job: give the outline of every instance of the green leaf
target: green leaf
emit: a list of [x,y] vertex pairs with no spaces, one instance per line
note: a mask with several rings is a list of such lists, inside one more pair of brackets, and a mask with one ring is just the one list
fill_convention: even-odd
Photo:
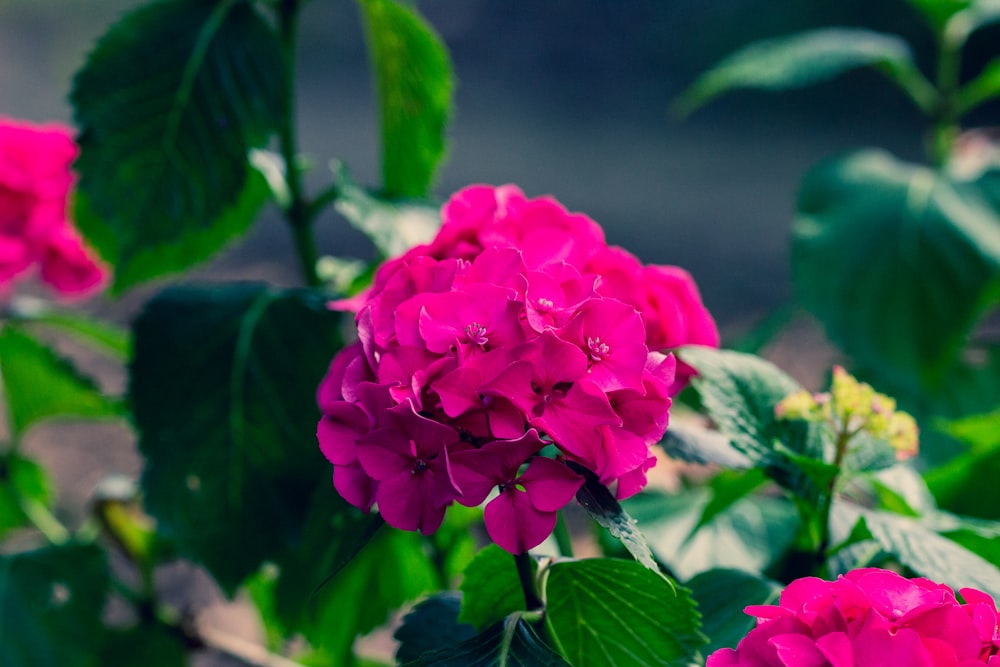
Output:
[[827,28],[753,43],[730,55],[705,73],[681,95],[676,104],[678,111],[687,114],[718,96],[736,89],[782,90],[803,87],[829,80],[849,70],[869,66],[876,67],[894,79],[920,77],[907,44],[900,38],[863,29]]
[[147,460],[142,482],[148,510],[174,538],[183,555],[205,564],[222,586],[230,592],[265,561],[276,557],[298,538],[316,488],[329,486],[329,469],[316,446],[315,429],[320,414],[315,405],[315,389],[340,345],[339,315],[326,310],[323,293],[281,290],[263,285],[246,284],[234,286],[170,288],[153,299],[134,324],[135,356],[130,371],[130,394],[139,435],[139,447]]
[[698,650],[706,641],[699,631],[700,617],[687,589],[670,584],[637,562],[614,559],[588,559],[555,563],[549,569],[542,594],[546,602],[546,624],[560,652],[576,667],[645,667],[652,664],[685,667],[698,658]]
[[109,582],[107,568],[102,551],[96,545],[78,545],[74,544],[9,555],[0,555],[0,653],[0,663],[6,667],[98,667],[104,664],[99,657],[105,635],[100,616]]
[[442,223],[439,208],[422,201],[387,201],[372,195],[351,181],[343,168],[338,168],[335,173],[338,195],[335,205],[336,210],[354,227],[365,234],[373,243],[383,257],[394,257],[402,254],[414,246],[431,242]]
[[21,434],[31,425],[39,421],[56,417],[109,418],[121,416],[122,410],[115,402],[102,395],[91,379],[81,375],[70,362],[14,324],[9,323],[0,330],[0,370],[11,426],[15,435]]
[[358,0],[363,16],[368,44],[378,89],[381,110],[383,183],[385,194],[390,197],[419,197],[427,194],[433,182],[435,171],[445,154],[445,130],[451,112],[453,85],[452,68],[447,50],[439,38],[413,7],[395,0]]
[[993,58],[975,78],[965,84],[958,92],[958,104],[963,113],[967,112],[1000,94],[1000,58]]
[[786,500],[762,495],[740,500],[700,529],[692,538],[688,539],[710,498],[711,491],[702,487],[668,495],[647,492],[625,501],[626,507],[642,528],[657,559],[666,564],[679,578],[684,579],[711,568],[733,568],[760,573],[777,560],[792,543],[799,527],[799,517],[795,506]]
[[417,660],[405,663],[402,667],[571,667],[540,639],[531,625],[516,614],[503,621],[496,623],[481,634],[458,645],[442,649],[425,655]]
[[[354,664],[353,645],[356,638],[367,633],[386,622],[390,613],[405,603],[440,587],[440,582],[423,549],[424,544],[418,534],[393,530],[380,532],[357,558],[353,559],[339,574],[321,585],[313,594],[297,599],[278,597],[278,614],[285,614],[288,609],[300,611],[300,616],[286,616],[295,621],[290,627],[302,633],[326,664],[344,667]],[[325,571],[316,563],[317,584],[321,582]]]
[[696,525],[689,534],[688,540],[701,528],[713,520],[717,516],[731,507],[738,501],[744,498],[767,482],[767,478],[763,470],[754,468],[746,471],[722,471],[712,478],[708,485],[712,492],[711,497],[704,507]]
[[750,459],[731,445],[728,438],[717,431],[695,426],[671,424],[659,445],[672,458],[703,465],[712,464],[732,469],[742,470],[752,467]]
[[462,603],[461,595],[453,592],[444,592],[423,601],[404,617],[402,624],[393,635],[400,645],[396,653],[396,659],[400,662],[415,660],[425,653],[459,644],[476,636],[476,629],[471,625],[459,622],[458,618]]
[[[778,420],[774,413],[776,404],[785,397],[802,389],[798,383],[771,363],[752,355],[703,347],[689,346],[677,351],[681,358],[699,372],[692,380],[692,386],[699,396],[705,410],[720,432],[729,439],[733,447],[748,457],[753,464],[764,468],[769,476],[781,485],[805,499],[814,496],[821,491],[802,468],[802,460],[809,459],[822,464],[825,447],[833,436],[824,425],[793,420]],[[795,460],[789,454],[804,458]]]
[[969,449],[927,472],[926,477],[927,483],[940,505],[950,510],[961,514],[990,519],[1000,518],[1000,490],[994,482],[1000,473],[1000,409],[983,415],[976,415],[946,423],[943,428],[948,434],[969,445]]
[[744,613],[743,609],[750,605],[777,604],[782,587],[771,580],[740,570],[714,569],[701,573],[685,583],[697,604],[703,620],[701,631],[709,637],[709,644],[704,653],[709,654],[721,648],[735,648],[739,642],[756,624],[756,619]]
[[128,331],[108,323],[91,319],[85,316],[64,312],[50,312],[31,321],[68,335],[77,341],[107,354],[117,360],[124,361],[128,359],[131,351],[131,341]]
[[0,540],[8,532],[26,526],[29,520],[22,507],[24,500],[40,504],[45,507],[50,507],[54,499],[54,495],[48,475],[45,469],[35,461],[16,454],[8,454],[0,457]]
[[940,30],[948,21],[951,17],[972,5],[976,0],[908,0],[929,22],[933,28]]
[[525,610],[526,604],[513,556],[497,546],[492,544],[482,548],[466,569],[460,587],[462,594],[460,620],[471,624],[480,630],[504,618],[513,612]]
[[115,266],[115,292],[154,276],[177,271],[209,257],[231,239],[245,231],[268,189],[259,176],[251,186],[248,151],[264,144],[277,127],[284,113],[286,85],[278,36],[247,0],[175,0],[147,4],[126,15],[103,36],[75,80],[71,97],[80,134],[78,225],[103,258]]
[[661,577],[671,585],[670,580],[663,574],[655,560],[645,538],[634,520],[621,506],[610,491],[603,485],[592,471],[571,461],[567,464],[585,479],[584,483],[576,494],[576,499],[595,521],[620,542],[638,563]]
[[978,30],[994,24],[1000,21],[1000,3],[996,0],[972,0],[959,12],[954,13],[949,17],[945,26],[945,37],[951,48],[957,49],[961,47],[972,33]]
[[806,176],[799,195],[798,216],[793,229],[793,275],[803,304],[822,321],[829,336],[862,365],[877,373],[877,380],[895,393],[898,387],[930,389],[956,386],[950,374],[972,326],[1000,294],[1000,218],[975,183],[957,183],[925,167],[903,163],[880,151],[864,151],[821,163]]
[[180,631],[173,633],[162,625],[156,624],[142,624],[123,630],[114,630],[108,633],[108,641],[101,655],[101,665],[142,665],[142,667],[184,667],[187,663],[185,639]]
[[902,564],[910,568],[920,575],[955,588],[970,587],[984,591],[995,598],[1000,597],[1000,568],[925,526],[918,520],[896,514],[859,510],[870,532],[884,550],[899,559]]

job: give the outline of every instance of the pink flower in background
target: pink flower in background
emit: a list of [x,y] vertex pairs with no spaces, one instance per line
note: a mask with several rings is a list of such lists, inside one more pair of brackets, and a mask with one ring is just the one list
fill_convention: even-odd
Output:
[[444,224],[434,240],[380,266],[367,293],[331,306],[356,310],[359,343],[344,350],[333,362],[316,396],[324,415],[317,430],[321,450],[334,467],[334,485],[345,499],[366,511],[376,504],[387,522],[399,528],[432,532],[439,526],[450,502],[479,506],[495,491],[485,510],[486,529],[499,546],[518,554],[540,544],[552,531],[558,510],[572,499],[584,480],[565,463],[582,464],[622,498],[638,493],[656,459],[649,450],[666,432],[671,396],[680,389],[674,357],[661,349],[692,343],[718,345],[718,333],[688,274],[673,267],[647,267],[623,250],[607,246],[601,228],[587,216],[568,212],[553,198],[527,199],[515,186],[471,186],[453,196],[441,209]]
[[0,117],[0,289],[5,288],[37,265],[42,280],[63,297],[83,297],[97,289],[106,281],[107,271],[86,247],[67,218],[68,198],[73,182],[71,167],[78,151],[69,129],[59,125],[35,125]]
[[904,665],[918,667],[972,667],[982,664],[1000,667],[1000,634],[997,608],[992,598],[976,589],[961,589],[962,603],[949,587],[921,578],[908,579],[894,572],[873,568],[853,570],[833,581],[809,577],[793,581],[784,591],[777,606],[749,606],[745,612],[757,618],[759,624],[733,649],[721,649],[709,656],[706,667],[882,667],[886,665]]

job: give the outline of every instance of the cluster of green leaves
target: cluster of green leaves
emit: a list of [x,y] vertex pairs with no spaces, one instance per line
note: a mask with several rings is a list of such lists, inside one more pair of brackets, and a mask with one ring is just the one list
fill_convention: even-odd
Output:
[[975,141],[962,141],[962,119],[970,112],[1000,96],[1000,60],[991,60],[978,74],[962,79],[962,52],[971,34],[1000,22],[1000,7],[992,0],[908,0],[937,37],[936,67],[932,76],[923,74],[908,44],[899,37],[861,29],[822,29],[752,44],[724,59],[695,82],[679,100],[679,108],[688,112],[721,94],[738,89],[781,90],[817,84],[854,68],[873,68],[898,87],[926,117],[928,164],[909,164],[880,150],[866,149],[822,161],[802,181],[792,233],[792,274],[799,302],[822,322],[830,338],[853,359],[860,373],[899,399],[930,426],[932,417],[953,418],[990,411],[1000,399],[996,342],[977,334],[977,326],[1000,306],[1000,203],[997,186],[999,164],[970,153]]

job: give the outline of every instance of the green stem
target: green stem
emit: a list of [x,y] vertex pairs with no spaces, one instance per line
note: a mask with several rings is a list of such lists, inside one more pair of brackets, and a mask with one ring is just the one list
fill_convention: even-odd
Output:
[[560,556],[570,558],[574,556],[571,536],[564,518],[564,513],[559,511],[557,517],[557,522],[553,534],[555,538]]
[[820,502],[819,511],[816,516],[819,522],[818,527],[818,542],[815,554],[817,563],[817,574],[823,576],[825,570],[827,555],[830,545],[830,538],[829,531],[831,511],[840,469],[848,449],[848,445],[854,433],[849,432],[846,425],[838,435],[835,447],[835,456],[833,464],[838,470],[830,481]]
[[944,165],[950,154],[954,141],[960,130],[960,110],[959,89],[961,65],[961,41],[950,34],[948,30],[942,30],[938,40],[939,48],[936,83],[938,100],[931,114],[931,125],[928,149],[931,160],[939,166]]
[[50,511],[44,504],[29,498],[19,497],[19,504],[25,515],[38,531],[42,533],[51,544],[58,545],[66,544],[71,539],[71,534],[65,527]]
[[514,555],[518,574],[522,588],[525,600],[526,608],[529,611],[542,608],[543,604],[538,594],[536,585],[534,569],[531,557],[527,552]]
[[302,174],[297,161],[297,153],[295,87],[298,17],[301,6],[299,0],[282,0],[279,6],[280,28],[282,42],[287,99],[279,135],[281,153],[285,163],[285,176],[289,194],[289,203],[285,210],[285,216],[292,230],[296,251],[300,261],[304,281],[311,287],[319,286],[320,282],[316,269],[318,257],[313,230],[314,217],[311,213],[311,207],[305,196]]

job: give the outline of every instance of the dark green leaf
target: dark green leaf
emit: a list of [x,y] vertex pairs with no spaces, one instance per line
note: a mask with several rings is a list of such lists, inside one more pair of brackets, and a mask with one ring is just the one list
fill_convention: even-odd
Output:
[[[808,498],[820,493],[819,488],[802,469],[802,461],[807,459],[822,464],[826,444],[833,436],[824,425],[791,420],[778,420],[774,412],[776,404],[785,397],[802,389],[800,385],[774,365],[756,356],[734,352],[691,346],[678,350],[680,357],[698,371],[691,384],[699,395],[706,413],[721,433],[729,439],[733,447],[748,457],[753,464],[764,468],[772,479],[800,496]],[[790,454],[801,458],[796,461]]]
[[493,625],[481,634],[458,645],[432,652],[412,662],[405,663],[404,667],[571,667],[540,639],[530,624],[521,619],[519,615],[513,615],[506,620]]
[[404,662],[418,659],[424,653],[453,646],[476,636],[476,629],[471,625],[459,622],[458,618],[462,603],[461,595],[453,592],[445,592],[422,601],[408,614],[404,617],[402,625],[394,632],[394,638],[401,643],[395,655],[398,662]]
[[373,196],[350,180],[342,168],[335,175],[337,183],[338,196],[335,205],[338,212],[345,217],[350,224],[362,232],[371,240],[383,257],[397,257],[416,245],[431,242],[441,224],[440,208],[421,201],[386,201]]
[[991,563],[995,564],[1000,563],[1000,534],[995,532],[988,534],[969,528],[960,528],[960,529],[944,532],[943,536]]
[[242,0],[175,0],[144,5],[118,21],[100,41],[75,79],[71,97],[80,134],[78,226],[105,259],[116,267],[114,290],[202,261],[247,228],[267,189],[262,180],[252,188],[248,182],[250,149],[261,146],[276,129],[284,112],[286,86],[280,44],[274,30],[256,13],[252,3]]
[[994,483],[1000,473],[1000,409],[989,413],[970,417],[945,423],[942,427],[945,432],[968,445],[969,449],[926,473],[926,480],[938,502],[944,507],[960,514],[990,519],[1000,518],[1000,488]]
[[413,7],[395,0],[359,0],[377,83],[381,108],[383,185],[386,194],[391,197],[419,197],[427,194],[433,181],[435,170],[445,154],[445,130],[451,111],[453,84],[452,68],[446,48],[438,37]]
[[923,525],[919,520],[895,514],[870,511],[860,511],[871,533],[885,551],[895,556],[900,562],[920,575],[956,588],[973,587],[988,593],[995,598],[1000,597],[1000,570],[997,566]]
[[803,87],[829,80],[849,70],[867,66],[875,66],[894,77],[918,75],[908,44],[898,37],[861,29],[830,28],[811,31],[753,43],[732,54],[705,73],[682,94],[677,103],[678,111],[689,113],[719,95],[738,89],[780,90]]
[[38,421],[55,417],[107,418],[120,416],[122,411],[115,402],[103,396],[93,382],[79,373],[70,362],[14,324],[8,324],[0,330],[0,371],[12,429],[15,434],[23,433],[30,425]]
[[480,630],[504,618],[513,612],[525,610],[526,604],[513,556],[496,545],[489,545],[480,551],[466,569],[460,588],[462,592],[462,607],[459,619],[471,624]]
[[171,632],[161,625],[146,624],[126,629],[110,631],[108,641],[102,653],[100,664],[109,666],[118,665],[140,665],[144,667],[186,667],[187,661],[185,639],[181,631]]
[[657,574],[670,584],[670,581],[661,571],[652,554],[646,540],[633,519],[621,506],[610,491],[603,485],[592,471],[573,462],[569,462],[570,467],[585,478],[585,482],[576,495],[577,500],[596,522],[622,543],[630,554],[643,566]]
[[861,431],[851,438],[849,448],[842,463],[843,472],[848,475],[874,472],[891,467],[897,463],[896,451],[889,442],[883,439],[874,437],[867,433]]
[[99,667],[104,664],[99,656],[105,637],[100,615],[109,583],[107,569],[102,551],[94,545],[67,545],[11,555],[0,555],[0,654],[0,663],[6,667]]
[[131,369],[130,395],[140,436],[139,446],[147,460],[142,484],[149,511],[175,539],[183,555],[205,564],[224,588],[231,591],[264,561],[282,554],[284,546],[297,540],[316,488],[330,484],[329,470],[316,445],[315,430],[319,415],[314,392],[339,344],[339,315],[326,310],[323,295],[247,284],[223,287],[189,287],[169,289],[153,299],[134,324],[135,356]]
[[900,387],[918,387],[955,386],[947,374],[954,365],[970,328],[996,297],[1000,278],[1000,218],[973,183],[956,183],[924,167],[902,163],[881,151],[865,151],[822,163],[806,176],[799,196],[798,217],[793,230],[793,273],[803,303],[823,322],[829,336],[862,365],[878,373],[877,380],[891,390]]
[[744,613],[743,609],[750,605],[776,604],[782,588],[775,582],[740,570],[714,569],[702,573],[685,583],[698,605],[702,618],[702,632],[709,637],[709,644],[704,653],[709,654],[721,648],[735,648],[738,643],[756,624],[756,619]]
[[560,652],[576,667],[617,667],[659,665],[686,667],[697,659],[699,649],[706,641],[699,631],[700,617],[687,589],[671,584],[636,562],[616,559],[587,559],[576,561],[558,562],[552,565],[545,580],[543,596],[546,602],[546,624]]
[[0,456],[0,540],[9,531],[23,527],[28,524],[28,519],[21,505],[25,500],[49,507],[53,500],[52,488],[45,469],[34,461],[16,454],[10,454],[5,456]]
[[[356,638],[385,623],[391,613],[405,603],[433,590],[439,589],[441,584],[431,563],[424,552],[424,543],[418,534],[393,530],[377,534],[361,554],[350,562],[338,575],[321,584],[326,573],[319,562],[313,566],[319,588],[311,595],[297,599],[288,598],[279,581],[278,612],[293,622],[289,626],[302,633],[326,664],[347,667],[354,664],[353,645]],[[287,609],[298,614],[287,615]]]
[[967,112],[981,104],[1000,95],[1000,58],[995,58],[984,67],[981,73],[962,87],[959,92],[959,105],[963,112]]

